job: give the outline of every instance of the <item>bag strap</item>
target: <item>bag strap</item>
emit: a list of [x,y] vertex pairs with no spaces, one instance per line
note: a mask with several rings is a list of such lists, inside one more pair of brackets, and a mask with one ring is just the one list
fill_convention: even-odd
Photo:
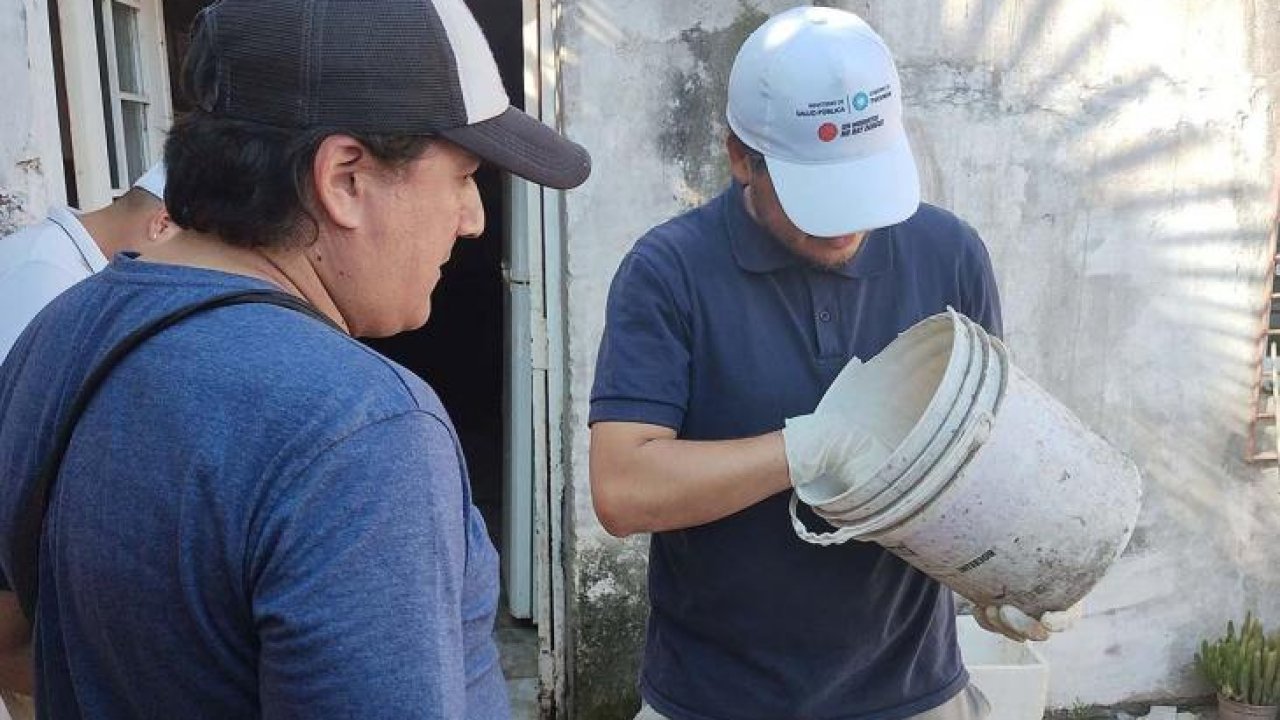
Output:
[[34,621],[38,587],[39,547],[49,502],[76,424],[103,381],[124,358],[145,341],[192,316],[221,307],[255,303],[274,305],[291,309],[321,321],[342,333],[341,327],[311,305],[295,296],[276,290],[248,290],[224,294],[178,308],[134,330],[108,351],[77,391],[69,410],[59,424],[50,454],[42,464],[33,486],[28,492],[12,537],[13,553],[13,589],[17,593],[22,610],[28,621]]

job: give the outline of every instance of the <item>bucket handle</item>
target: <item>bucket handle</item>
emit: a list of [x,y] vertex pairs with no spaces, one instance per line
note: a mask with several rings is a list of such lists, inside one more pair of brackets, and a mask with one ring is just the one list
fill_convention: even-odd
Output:
[[856,531],[851,528],[839,528],[832,532],[826,533],[814,533],[808,530],[798,516],[797,511],[798,498],[793,490],[789,504],[789,509],[793,530],[800,539],[815,545],[826,546],[844,543],[856,537]]
[[[844,543],[864,534],[860,529],[851,527],[842,527],[828,533],[814,533],[806,528],[797,515],[798,497],[793,489],[789,503],[789,509],[793,530],[799,538],[812,544],[827,546]],[[963,435],[959,439],[959,447],[966,447],[965,456],[969,455],[988,440],[993,429],[994,419],[990,413],[981,410],[968,429],[962,431]]]

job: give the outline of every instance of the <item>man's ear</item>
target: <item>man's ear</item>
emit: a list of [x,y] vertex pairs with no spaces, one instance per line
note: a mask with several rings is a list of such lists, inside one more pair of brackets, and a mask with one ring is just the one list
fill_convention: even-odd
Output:
[[729,158],[731,175],[739,183],[743,185],[749,185],[752,178],[752,170],[750,157],[748,156],[746,147],[734,133],[730,132],[726,137],[726,148]]
[[153,214],[148,221],[146,231],[146,237],[150,243],[163,242],[176,227],[173,223],[166,209],[162,206],[158,211]]
[[322,141],[313,160],[312,175],[316,209],[340,228],[352,229],[360,225],[368,209],[366,205],[374,159],[365,147],[354,138],[344,135],[330,135]]

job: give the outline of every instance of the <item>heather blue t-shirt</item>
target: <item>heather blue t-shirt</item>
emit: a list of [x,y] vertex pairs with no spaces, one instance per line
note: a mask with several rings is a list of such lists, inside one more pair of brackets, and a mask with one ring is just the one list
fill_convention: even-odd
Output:
[[[998,296],[987,253],[975,230],[945,211],[925,204],[906,222],[871,233],[853,260],[834,270],[817,270],[787,251],[745,212],[741,185],[734,184],[718,199],[649,231],[624,259],[612,285],[592,397],[590,421],[630,421],[669,427],[685,440],[717,440],[755,436],[781,429],[787,417],[809,413],[850,357],[872,358],[906,328],[950,305],[998,334],[1001,328]],[[855,543],[820,548],[797,539],[790,525],[785,492],[722,520],[686,530],[653,534],[649,567],[650,611],[640,686],[645,701],[672,720],[891,719],[908,717],[945,703],[968,683],[955,639],[951,592],[875,544]],[[827,527],[808,512],[811,529]]]
[[[498,595],[496,554],[473,505],[457,436],[435,394],[416,376],[313,317],[271,305],[224,307],[190,318],[144,343],[111,373],[78,424],[50,505],[42,544],[36,646],[40,715],[55,718],[506,718],[509,711],[492,630]],[[122,256],[105,270],[68,290],[37,316],[0,369],[0,565],[11,578],[11,533],[19,500],[49,448],[53,428],[89,369],[122,336],[169,310],[233,290],[268,287],[259,281],[226,273],[143,262]]]

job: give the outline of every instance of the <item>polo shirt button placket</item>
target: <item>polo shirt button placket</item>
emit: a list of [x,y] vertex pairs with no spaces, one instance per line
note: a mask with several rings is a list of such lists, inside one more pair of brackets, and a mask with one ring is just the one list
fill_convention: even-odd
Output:
[[811,303],[812,330],[816,344],[817,355],[815,359],[826,362],[843,357],[844,353],[840,341],[839,322],[841,282],[839,278],[827,273],[814,273],[806,277]]

